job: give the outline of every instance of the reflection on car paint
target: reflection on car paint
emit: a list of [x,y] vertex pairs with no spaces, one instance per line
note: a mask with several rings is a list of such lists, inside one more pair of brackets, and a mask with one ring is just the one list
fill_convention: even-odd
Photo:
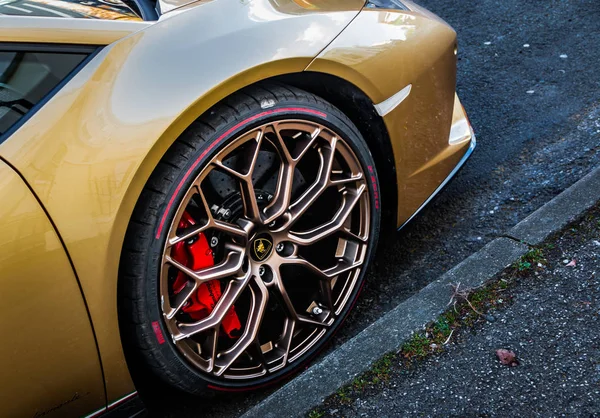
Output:
[[0,0],[0,14],[35,17],[79,18],[84,18],[110,20],[126,20],[141,21],[142,19],[137,15],[124,3],[118,0],[12,0]]

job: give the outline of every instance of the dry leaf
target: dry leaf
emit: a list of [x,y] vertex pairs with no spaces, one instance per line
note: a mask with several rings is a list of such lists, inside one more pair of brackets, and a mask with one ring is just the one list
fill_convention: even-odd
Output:
[[519,365],[519,361],[517,360],[516,355],[513,351],[504,349],[499,349],[495,352],[501,364],[513,367]]

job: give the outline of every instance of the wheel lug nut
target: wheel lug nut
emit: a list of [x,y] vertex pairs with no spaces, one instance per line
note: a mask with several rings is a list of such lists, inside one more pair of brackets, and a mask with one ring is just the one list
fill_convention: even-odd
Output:
[[323,309],[318,306],[315,306],[312,310],[313,315],[321,315],[323,313]]
[[279,253],[283,252],[283,251],[285,247],[284,243],[278,243],[276,247],[276,251]]
[[215,236],[213,236],[210,241],[210,246],[213,248],[217,246],[219,242],[218,238]]
[[266,270],[264,266],[260,266],[259,269],[259,276],[262,277],[265,275]]

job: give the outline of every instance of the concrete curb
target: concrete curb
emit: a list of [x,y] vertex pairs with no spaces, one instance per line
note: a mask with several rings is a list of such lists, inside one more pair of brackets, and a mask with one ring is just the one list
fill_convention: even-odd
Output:
[[537,245],[553,233],[558,231],[576,219],[600,200],[600,166],[579,181],[536,211],[509,231],[510,238],[502,237],[494,240],[417,293],[386,314],[361,332],[313,365],[307,370],[242,415],[243,418],[263,417],[267,418],[296,417],[305,414],[342,386],[351,382],[353,378],[369,369],[372,364],[386,353],[397,350],[413,333],[435,319],[446,310],[451,294],[451,284],[460,283],[471,288],[481,285],[525,254],[531,245]]
[[538,245],[552,234],[562,229],[571,222],[575,220],[584,212],[593,206],[600,198],[600,167],[598,167],[577,182],[523,220],[509,231],[508,235],[518,240],[523,241],[531,245]]

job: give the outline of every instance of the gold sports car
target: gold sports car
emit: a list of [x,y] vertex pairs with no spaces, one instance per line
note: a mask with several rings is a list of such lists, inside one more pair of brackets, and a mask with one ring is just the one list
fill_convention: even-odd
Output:
[[475,148],[475,137],[455,90],[457,44],[455,31],[439,18],[410,1],[393,0],[131,0],[0,0],[0,396],[0,417],[94,416],[110,412],[131,400],[146,377],[157,378],[181,392],[203,397],[222,391],[246,391],[274,384],[302,369],[336,332],[356,301],[381,233],[402,227],[446,184]]

